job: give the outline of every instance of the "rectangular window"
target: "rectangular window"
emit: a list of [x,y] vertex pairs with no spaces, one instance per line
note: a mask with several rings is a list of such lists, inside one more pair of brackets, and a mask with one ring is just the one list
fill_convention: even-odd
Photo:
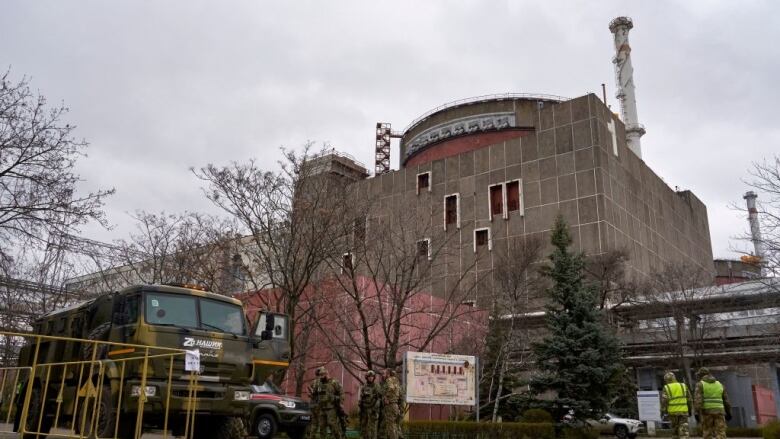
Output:
[[197,305],[196,298],[192,296],[165,294],[159,294],[147,293],[145,303],[145,319],[148,324],[157,325],[166,325],[189,328],[198,328]]
[[417,242],[417,256],[421,258],[429,259],[431,258],[430,247],[430,239],[424,239]]
[[444,209],[445,221],[445,230],[448,225],[453,225],[456,227],[460,227],[458,203],[458,194],[454,194],[445,197]]
[[351,272],[353,269],[353,255],[348,252],[343,254],[342,259],[342,273],[347,272]]
[[[288,330],[288,317],[280,314],[274,314],[263,312],[257,321],[257,325],[255,329],[255,336],[262,336],[262,331],[270,330],[273,339],[286,339],[289,337]],[[273,323],[272,328],[268,328],[267,323],[269,318],[271,318]]]
[[233,304],[200,298],[199,301],[200,306],[201,328],[210,331],[217,331],[241,335],[245,335],[244,317],[243,310],[239,307]]
[[479,247],[487,246],[488,250],[492,249],[492,245],[490,237],[490,228],[483,228],[481,229],[474,229],[474,251],[476,252]]
[[503,185],[499,184],[499,185],[490,186],[489,191],[490,212],[491,220],[493,216],[500,216],[504,214],[503,205],[504,207]]
[[417,175],[417,193],[419,194],[422,190],[426,190],[431,191],[430,184],[430,172],[425,172],[427,173],[422,173]]
[[508,212],[516,211],[520,211],[520,183],[518,180],[506,183],[506,188],[507,208]]
[[189,296],[160,293],[146,293],[145,298],[145,320],[148,324],[166,326],[173,326],[231,333],[238,335],[246,335],[243,309],[238,305],[210,299]]

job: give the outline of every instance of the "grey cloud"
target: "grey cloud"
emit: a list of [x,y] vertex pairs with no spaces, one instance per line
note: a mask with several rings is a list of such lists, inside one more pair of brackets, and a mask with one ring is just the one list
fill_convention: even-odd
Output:
[[308,140],[327,141],[371,166],[374,122],[385,121],[400,129],[426,110],[452,100],[480,94],[508,92],[541,92],[576,97],[608,85],[609,101],[617,112],[611,61],[613,50],[607,24],[615,15],[631,15],[636,23],[631,35],[640,119],[649,129],[643,141],[646,162],[670,184],[693,189],[708,206],[715,255],[729,255],[730,238],[747,229],[742,214],[725,208],[730,201],[739,203],[746,188],[740,181],[752,161],[774,154],[778,143],[775,78],[780,74],[774,41],[780,40],[776,19],[780,6],[768,1],[744,2],[570,2],[566,1],[344,2],[133,2],[127,1],[35,2],[7,1],[0,19],[2,64],[11,65],[15,75],[33,75],[33,85],[53,101],[63,100],[73,109],[68,118],[91,143],[90,157],[80,163],[85,188],[115,186],[118,191],[106,207],[117,230],[106,232],[91,229],[87,232],[106,240],[128,232],[127,210],[212,210],[187,167],[258,157],[275,167],[279,146],[296,147]]

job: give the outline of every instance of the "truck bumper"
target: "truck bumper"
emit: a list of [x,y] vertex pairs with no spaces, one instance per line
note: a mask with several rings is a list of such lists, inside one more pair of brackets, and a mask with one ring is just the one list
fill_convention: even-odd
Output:
[[[146,385],[154,387],[154,395],[146,395],[143,409],[144,413],[157,414],[165,413],[166,407],[169,417],[181,415],[193,409],[196,413],[208,413],[209,415],[246,417],[249,413],[250,407],[247,401],[235,400],[234,395],[236,391],[243,391],[248,393],[251,389],[244,386],[237,386],[213,383],[198,383],[191,396],[188,382],[175,381],[171,382],[170,395],[167,381],[147,380]],[[134,386],[140,386],[140,380],[129,380],[124,383],[123,398],[125,412],[137,412],[139,404],[139,397],[130,394]]]

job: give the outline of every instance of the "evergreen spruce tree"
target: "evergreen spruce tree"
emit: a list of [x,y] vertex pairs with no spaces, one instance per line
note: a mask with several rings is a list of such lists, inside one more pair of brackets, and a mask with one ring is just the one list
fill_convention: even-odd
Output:
[[531,390],[538,395],[550,392],[555,400],[542,402],[558,420],[571,409],[575,418],[581,420],[598,417],[608,410],[610,402],[615,393],[615,377],[622,370],[620,350],[618,340],[604,325],[595,301],[595,289],[583,282],[584,255],[568,250],[572,240],[564,219],[560,215],[556,220],[551,239],[554,249],[550,256],[551,264],[543,272],[553,282],[549,292],[551,301],[547,308],[547,322],[548,336],[541,342],[533,345],[538,373],[531,381]]

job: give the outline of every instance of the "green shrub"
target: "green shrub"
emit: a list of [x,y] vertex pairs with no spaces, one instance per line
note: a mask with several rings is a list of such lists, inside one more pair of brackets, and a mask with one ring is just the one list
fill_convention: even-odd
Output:
[[[726,433],[728,437],[752,437],[761,438],[763,429],[763,428],[734,427],[728,427]],[[702,427],[698,426],[690,429],[690,434],[693,436],[702,434],[701,428]],[[780,439],[780,436],[769,436],[775,438]]]
[[773,421],[763,426],[762,430],[764,439],[780,439],[780,422],[776,421]]
[[[762,428],[734,427],[728,427],[727,430],[727,437],[751,437],[762,438]],[[777,437],[780,439],[780,436]]]
[[567,427],[562,430],[562,437],[565,439],[598,439],[600,435],[599,432],[589,428],[577,427],[578,428],[571,427]]
[[550,413],[543,409],[533,408],[535,409],[529,409],[523,412],[522,417],[522,422],[533,423],[553,423],[553,418]]
[[444,421],[412,421],[404,424],[405,438],[412,439],[533,439],[554,439],[555,435],[553,425],[549,423],[517,423],[513,422],[497,423],[458,422]]

